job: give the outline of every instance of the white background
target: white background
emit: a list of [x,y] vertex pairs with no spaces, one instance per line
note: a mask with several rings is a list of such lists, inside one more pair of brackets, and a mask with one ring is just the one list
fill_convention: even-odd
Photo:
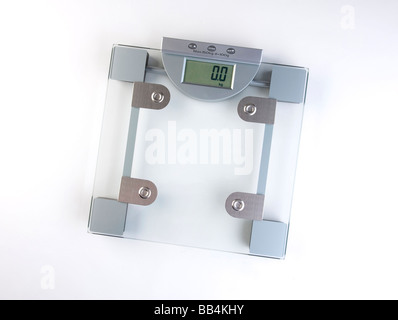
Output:
[[[45,1],[2,0],[0,7],[0,298],[48,299],[73,298],[193,299],[366,298],[398,298],[398,204],[397,98],[398,86],[398,1],[337,0],[229,1],[91,0]],[[310,76],[287,254],[285,261],[90,235],[86,231],[106,89],[111,45],[117,43],[159,48],[162,36],[166,36],[263,48],[265,61],[309,67]]]

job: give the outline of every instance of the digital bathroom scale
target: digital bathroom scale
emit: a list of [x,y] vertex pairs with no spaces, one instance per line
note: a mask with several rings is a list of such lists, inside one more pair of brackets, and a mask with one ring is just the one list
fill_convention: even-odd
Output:
[[257,49],[164,37],[161,50],[121,45],[115,45],[112,50],[107,93],[88,228],[90,233],[204,248],[276,258],[285,258],[295,173],[308,75],[307,68],[274,64],[262,62],[262,50]]

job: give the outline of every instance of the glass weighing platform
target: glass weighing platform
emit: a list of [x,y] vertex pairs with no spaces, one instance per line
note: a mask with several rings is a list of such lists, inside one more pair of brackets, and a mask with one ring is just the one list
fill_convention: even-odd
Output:
[[107,93],[88,228],[90,233],[263,256],[280,259],[285,257],[287,243],[295,173],[308,77],[307,68],[274,64],[262,62],[262,49],[257,49],[164,37],[161,50],[121,45],[115,45],[112,50]]

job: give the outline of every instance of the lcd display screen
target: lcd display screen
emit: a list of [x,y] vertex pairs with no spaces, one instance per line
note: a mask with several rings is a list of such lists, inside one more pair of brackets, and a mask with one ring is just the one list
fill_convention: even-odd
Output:
[[199,85],[231,89],[233,88],[233,82],[235,69],[235,65],[228,65],[224,64],[214,63],[192,60],[186,60],[185,69],[183,80],[184,83],[196,84]]

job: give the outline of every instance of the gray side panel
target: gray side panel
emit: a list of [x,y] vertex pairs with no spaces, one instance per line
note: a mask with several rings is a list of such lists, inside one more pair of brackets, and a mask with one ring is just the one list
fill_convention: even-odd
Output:
[[102,198],[93,199],[89,227],[89,232],[96,233],[113,236],[122,236],[125,228],[125,224],[127,212],[128,204],[119,202],[115,200]]
[[266,185],[268,177],[269,160],[270,160],[272,142],[273,132],[274,125],[265,125],[265,126],[262,151],[260,169],[258,179],[257,194],[261,194],[265,195],[266,193]]
[[286,246],[287,240],[287,233],[288,229],[287,224],[281,222],[269,221],[264,220],[262,221],[253,221],[252,233],[250,245],[250,252],[251,254],[281,259],[285,257]]
[[145,74],[146,63],[148,54],[146,50],[129,47],[115,46],[113,50],[111,66],[109,76],[110,79],[129,82],[143,81]]
[[306,87],[307,77],[307,70],[303,68],[282,66],[273,66],[270,86],[269,97],[283,102],[300,103],[304,101]]
[[123,171],[123,176],[130,177],[131,175],[133,162],[137,131],[139,115],[139,109],[137,108],[132,107],[131,109],[130,118],[129,128],[127,142],[125,157]]

